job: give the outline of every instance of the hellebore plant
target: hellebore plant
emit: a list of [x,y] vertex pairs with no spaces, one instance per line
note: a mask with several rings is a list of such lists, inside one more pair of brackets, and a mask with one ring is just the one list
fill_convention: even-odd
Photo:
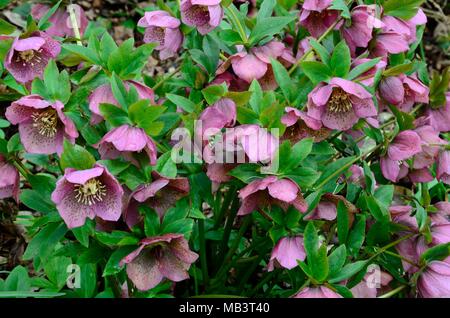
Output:
[[[7,251],[1,247],[0,295],[108,298],[213,297],[220,295],[235,297],[303,298],[450,297],[450,91],[450,68],[433,70],[444,63],[428,63],[424,33],[437,33],[416,1],[384,1],[375,3],[333,0],[275,1],[168,0],[154,2],[115,16],[111,21],[93,17],[83,4],[66,6],[60,1],[52,6],[35,2],[17,9],[13,23],[0,19],[0,157],[0,229],[18,226],[21,246]],[[70,288],[70,268],[80,268],[83,277],[80,287]],[[129,38],[114,39],[117,21],[125,24]]]

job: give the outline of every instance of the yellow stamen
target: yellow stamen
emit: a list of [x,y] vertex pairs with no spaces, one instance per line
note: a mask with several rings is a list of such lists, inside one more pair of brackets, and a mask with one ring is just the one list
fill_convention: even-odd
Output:
[[56,110],[52,108],[50,108],[42,112],[37,112],[32,115],[33,123],[33,127],[37,127],[40,134],[44,136],[49,138],[54,137],[57,131],[58,118]]
[[75,188],[76,193],[75,197],[79,203],[85,204],[90,206],[97,202],[101,202],[106,195],[106,186],[101,183],[98,179],[95,178],[88,180],[85,184],[81,185],[76,185]]

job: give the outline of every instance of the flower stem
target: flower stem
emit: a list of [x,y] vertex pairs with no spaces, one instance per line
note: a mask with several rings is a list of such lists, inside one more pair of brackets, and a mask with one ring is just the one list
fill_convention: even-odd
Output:
[[180,72],[181,68],[181,65],[179,65],[176,69],[167,76],[162,79],[162,80],[155,84],[155,85],[152,89],[155,91],[163,84],[168,80],[170,79],[179,72]]
[[235,13],[232,9],[227,8],[225,9],[227,13],[227,15],[228,13],[231,17],[238,30],[237,30],[240,35],[241,39],[243,40],[244,44],[247,44],[248,40],[247,36],[244,30],[244,29]]
[[16,160],[15,159],[12,163],[23,177],[28,180],[29,175],[31,175],[31,173],[27,168],[22,165],[22,163]]
[[402,290],[407,287],[407,285],[403,285],[389,292],[378,297],[379,298],[389,298],[394,295],[401,291]]
[[70,5],[68,6],[69,16],[70,14],[70,19],[74,33],[75,37],[77,40],[77,44],[81,46],[83,45],[81,41],[81,37],[78,24],[77,19],[74,8],[72,2],[73,1],[70,1]]
[[198,225],[200,249],[200,259],[202,271],[203,278],[203,282],[204,286],[207,286],[209,282],[208,268],[207,263],[206,247],[205,232],[205,227],[203,218],[198,220]]

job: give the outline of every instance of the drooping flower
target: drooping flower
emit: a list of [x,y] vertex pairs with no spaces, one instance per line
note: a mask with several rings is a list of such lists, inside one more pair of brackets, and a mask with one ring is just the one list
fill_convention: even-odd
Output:
[[144,42],[149,43],[155,42],[159,44],[156,50],[160,50],[160,58],[163,60],[173,56],[179,49],[183,41],[183,35],[179,28],[180,26],[180,21],[165,11],[157,10],[158,11],[145,12],[145,15],[138,22],[138,26],[146,28],[144,36]]
[[316,287],[307,287],[303,289],[299,292],[292,297],[294,298],[344,298],[339,294],[337,293],[325,286],[320,286]]
[[354,298],[376,298],[379,293],[380,289],[385,287],[392,281],[393,277],[387,273],[383,271],[379,271],[378,273],[368,273],[364,276],[363,280],[351,289]]
[[410,44],[416,41],[416,26],[426,24],[427,20],[426,16],[420,8],[416,15],[412,18],[408,20],[403,20],[394,16],[384,15],[382,19],[383,24],[382,29],[383,32],[394,32],[403,36],[407,43]]
[[416,128],[414,131],[420,136],[422,143],[421,142],[422,151],[414,156],[413,169],[423,169],[433,165],[437,158],[439,153],[440,145],[444,146],[448,143],[439,137],[439,132],[435,130],[432,126],[428,125],[424,125]]
[[304,220],[313,220],[318,219],[329,220],[335,220],[337,216],[337,206],[339,201],[343,202],[348,211],[349,225],[350,227],[355,217],[352,215],[358,211],[356,207],[350,202],[340,195],[336,195],[331,193],[326,193],[322,195],[321,200],[317,206],[312,212],[304,217]]
[[428,99],[429,91],[428,87],[423,84],[414,76],[408,76],[401,74],[396,77],[389,77],[381,81],[379,87],[381,97],[390,104],[394,105],[404,112],[410,112],[415,103],[428,103]]
[[[98,87],[90,94],[89,99],[89,108],[92,113],[91,120],[91,124],[97,124],[104,120],[99,108],[100,104],[105,103],[115,105],[119,107],[119,102],[115,98],[112,92],[111,86],[109,84],[105,84]],[[129,80],[124,83],[127,90],[130,90],[130,85],[134,87],[136,90],[140,99],[149,99],[151,103],[154,103],[155,96],[153,90],[145,85],[133,80]]]
[[450,202],[445,201],[441,201],[434,204],[434,208],[438,209],[437,210],[436,213],[431,214],[431,219],[434,225],[435,224],[448,224],[450,221],[450,217],[449,219],[450,213]]
[[132,157],[133,153],[137,153],[145,151],[149,159],[151,165],[155,165],[157,157],[157,150],[154,142],[146,133],[142,128],[130,126],[130,125],[125,124],[114,128],[105,135],[94,147],[98,148],[100,154],[102,159],[115,159],[122,156],[134,164],[139,166],[139,163]]
[[439,154],[437,165],[436,175],[437,179],[449,185],[450,185],[450,151],[448,150],[444,150],[446,151],[441,151]]
[[[376,65],[365,72],[358,76],[357,80],[362,84],[366,86],[373,86],[376,73],[380,70],[384,70],[387,64],[384,60],[380,60]],[[351,65],[351,69],[353,69],[358,66],[367,62],[371,60],[367,58],[357,58],[353,60]]]
[[[271,58],[277,60],[277,59],[287,65],[294,63],[295,59],[287,49],[283,43],[276,41],[272,41],[262,46],[254,47],[247,51],[242,48],[228,59],[228,63],[230,63],[235,74],[240,78],[250,84],[254,80],[258,80],[263,88],[267,90],[271,89],[275,89],[278,85],[275,80],[271,64]],[[219,72],[228,67],[227,63],[223,63]]]
[[21,39],[16,37],[7,55],[4,63],[5,67],[18,82],[25,83],[32,81],[35,77],[41,77],[50,59],[56,58],[60,52],[61,48],[59,43],[44,32],[38,31],[34,31],[29,37]]
[[197,259],[198,255],[190,250],[187,241],[182,234],[172,234],[170,233],[141,240],[139,248],[121,260],[120,265],[126,264],[127,275],[138,289],[142,291],[148,290],[156,286],[165,278],[177,282],[190,278],[187,271],[190,267]]
[[122,196],[124,192],[120,184],[115,178],[106,168],[99,164],[95,164],[93,168],[85,170],[76,170],[72,168],[67,168],[64,173],[64,176],[57,182],[56,187],[51,197],[68,228],[75,228],[84,225],[86,218],[93,219],[97,216],[102,219],[108,221],[116,221],[120,218],[122,210]]
[[15,199],[16,202],[19,202],[19,188],[20,178],[19,173],[15,167],[7,162],[5,158],[0,154],[0,199],[3,199],[11,197]]
[[354,56],[356,48],[367,48],[372,38],[372,33],[374,28],[381,28],[383,24],[376,16],[377,11],[379,8],[375,5],[360,5],[351,10],[351,24],[348,28],[344,22],[343,26],[341,28],[343,36],[351,51]]
[[63,112],[64,105],[59,100],[51,104],[37,95],[30,95],[21,98],[10,105],[6,111],[5,116],[12,124],[19,125],[19,132],[21,141],[26,151],[30,153],[42,154],[62,153],[64,137],[73,143],[78,136],[77,130],[73,122]]
[[302,195],[300,187],[294,182],[289,179],[279,179],[275,176],[269,176],[265,178],[253,181],[249,184],[239,191],[239,197],[242,201],[241,207],[239,208],[238,215],[245,215],[250,213],[253,211],[259,211],[263,208],[274,204],[279,206],[285,210],[290,206],[293,206],[302,213],[307,212],[307,204]]
[[200,34],[204,35],[210,32],[216,28],[220,23],[223,17],[223,10],[220,4],[222,0],[182,0],[180,9],[182,22],[188,25],[196,28]]
[[289,270],[297,267],[297,260],[304,261],[306,257],[306,253],[304,249],[302,236],[295,236],[293,237],[284,237],[279,240],[273,249],[268,266],[268,271],[273,271],[275,266],[280,266]]
[[292,107],[285,107],[286,114],[281,118],[281,122],[287,127],[283,136],[281,137],[284,139],[290,140],[291,144],[294,144],[303,139],[309,137],[313,137],[315,142],[319,142],[327,138],[331,134],[331,130],[322,126],[321,122],[318,120],[310,117],[304,112]]
[[446,132],[450,131],[450,93],[446,93],[446,103],[440,107],[435,109],[427,108],[425,114],[430,125],[436,130],[440,132]]
[[[51,24],[45,31],[48,35],[52,36],[65,37],[67,36],[74,37],[73,27],[70,18],[68,11],[58,8],[56,12],[51,15],[48,20]],[[75,12],[75,16],[77,21],[77,25],[81,36],[86,29],[89,22],[84,11],[80,6],[76,4],[72,4],[72,7]],[[36,20],[40,20],[50,9],[50,7],[44,4],[37,3],[32,6],[31,13],[32,17]]]
[[324,126],[330,129],[347,130],[357,123],[358,119],[370,117],[377,115],[377,111],[374,105],[371,94],[358,84],[341,78],[332,78],[329,84],[319,84],[308,96],[308,108],[307,115],[312,118],[322,122]]
[[338,17],[338,11],[328,9],[333,1],[329,0],[307,0],[303,3],[300,15],[300,25],[306,28],[313,37],[318,38],[335,22]]
[[418,280],[417,285],[418,291],[420,296],[424,298],[446,298],[450,297],[450,260],[448,259],[444,261],[432,261],[421,274]]
[[391,215],[392,219],[393,222],[401,224],[407,226],[412,230],[416,231],[418,228],[417,219],[413,216],[411,215],[412,211],[412,207],[407,205],[394,205],[388,208]]
[[406,130],[399,133],[388,147],[387,156],[382,157],[380,160],[380,164],[382,173],[385,178],[393,182],[398,182],[398,180],[406,176],[408,172],[408,167],[402,161],[412,157],[422,151],[420,136],[415,132],[410,130]]
[[152,171],[152,176],[153,180],[151,183],[138,186],[130,195],[124,214],[124,218],[127,224],[130,228],[139,223],[142,219],[139,213],[138,208],[141,203],[154,209],[158,214],[162,218],[166,211],[171,207],[180,199],[188,195],[190,188],[188,179],[183,177],[170,178],[162,175],[155,171]]
[[201,114],[199,118],[199,122],[201,125],[197,124],[196,134],[203,140],[206,141],[212,136],[218,133],[223,128],[233,127],[236,121],[236,105],[234,101],[228,98],[223,98],[221,99],[205,109]]

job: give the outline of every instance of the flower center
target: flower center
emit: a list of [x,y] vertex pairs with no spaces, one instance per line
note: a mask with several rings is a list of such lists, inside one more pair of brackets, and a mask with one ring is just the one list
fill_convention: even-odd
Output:
[[36,54],[37,52],[33,50],[25,50],[27,51],[22,51],[18,53],[18,55],[16,59],[16,62],[22,62],[22,66],[26,66],[26,64],[30,64],[33,66],[42,62],[41,58],[39,54]]
[[32,115],[33,123],[33,127],[37,127],[39,133],[44,136],[49,138],[54,137],[57,131],[57,127],[58,119],[56,109],[50,108],[42,112],[37,112]]
[[207,6],[195,5],[194,4],[186,13],[186,15],[188,19],[194,22],[194,24],[200,26],[205,24],[208,23],[209,19],[210,19],[209,14],[209,10]]
[[76,185],[75,188],[76,193],[75,197],[79,203],[85,204],[90,206],[97,202],[101,202],[106,195],[106,186],[101,183],[98,179],[92,178],[82,185]]
[[29,62],[33,59],[34,55],[34,51],[32,50],[25,50],[27,51],[23,51],[19,52],[19,55],[21,59],[27,62]]
[[345,113],[349,111],[352,107],[348,94],[340,88],[334,88],[332,92],[331,96],[327,104],[328,108],[329,111],[335,113]]

